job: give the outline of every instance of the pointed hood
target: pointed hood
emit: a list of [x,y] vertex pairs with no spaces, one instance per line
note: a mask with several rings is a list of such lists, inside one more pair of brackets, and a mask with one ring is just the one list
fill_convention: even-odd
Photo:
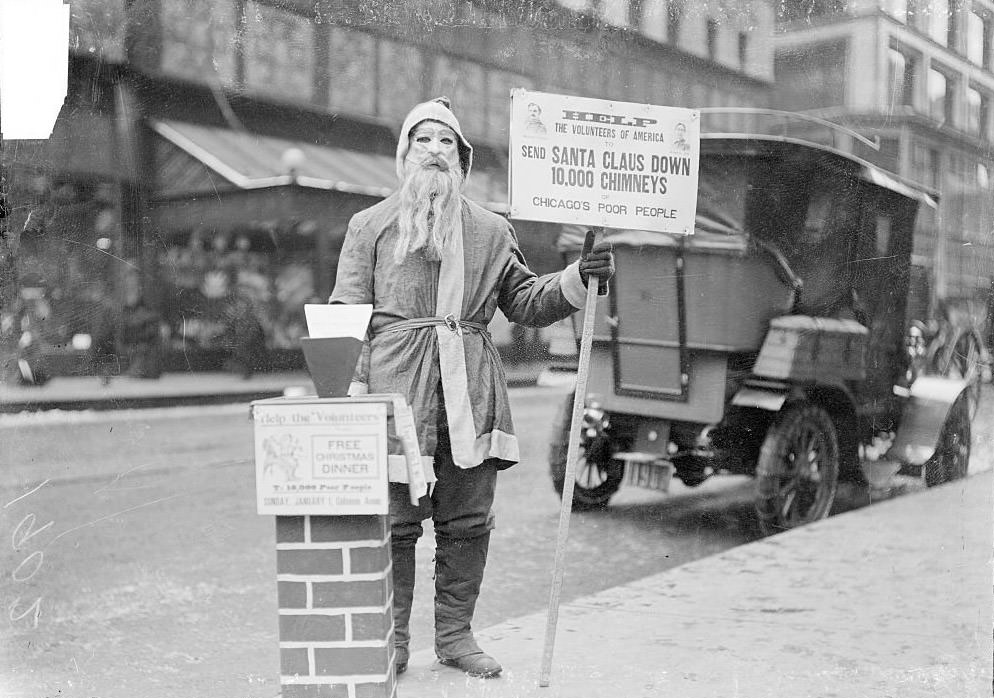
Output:
[[396,157],[396,168],[398,179],[404,181],[404,163],[409,147],[411,131],[422,121],[429,120],[443,123],[454,131],[458,139],[458,149],[464,182],[469,176],[472,164],[472,147],[463,135],[458,121],[450,108],[450,103],[447,97],[440,97],[417,105],[409,113],[403,123],[399,138]]

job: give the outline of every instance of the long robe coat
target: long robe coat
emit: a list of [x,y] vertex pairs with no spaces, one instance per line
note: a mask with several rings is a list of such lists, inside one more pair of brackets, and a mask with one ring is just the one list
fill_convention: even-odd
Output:
[[[396,194],[352,217],[340,257],[335,287],[328,302],[351,304],[370,303],[374,307],[366,344],[354,381],[367,384],[369,393],[392,393],[404,396],[413,410],[426,480],[434,480],[432,464],[437,441],[436,424],[440,399],[444,405],[455,464],[466,469],[494,458],[499,469],[509,467],[519,460],[519,450],[512,423],[503,364],[487,332],[438,324],[397,331],[387,329],[391,324],[412,319],[445,317],[487,325],[498,308],[513,322],[541,328],[570,315],[585,304],[584,288],[576,262],[558,273],[537,276],[528,268],[509,222],[463,197],[462,204],[462,231],[441,261],[428,261],[420,249],[398,263],[393,256],[400,230],[397,225],[398,198]],[[408,482],[408,469],[399,440],[390,435],[389,477],[392,482]]]

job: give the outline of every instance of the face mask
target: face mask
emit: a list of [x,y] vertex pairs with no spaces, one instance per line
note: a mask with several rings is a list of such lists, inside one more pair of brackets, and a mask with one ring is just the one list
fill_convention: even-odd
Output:
[[411,132],[409,148],[405,160],[405,167],[409,172],[412,167],[425,167],[445,170],[460,167],[460,163],[458,147],[458,138],[453,130],[443,124],[429,121],[420,124]]

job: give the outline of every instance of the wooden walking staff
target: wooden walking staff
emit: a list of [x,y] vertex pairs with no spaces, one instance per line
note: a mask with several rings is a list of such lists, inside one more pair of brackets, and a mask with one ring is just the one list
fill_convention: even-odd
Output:
[[[572,415],[561,504],[559,527],[556,546],[553,579],[551,590],[544,646],[538,686],[549,687],[552,660],[564,574],[566,546],[570,521],[577,458],[589,370],[596,302],[599,283],[597,277],[588,277]],[[592,249],[596,236],[603,228],[597,228],[587,232],[581,256],[586,256]]]

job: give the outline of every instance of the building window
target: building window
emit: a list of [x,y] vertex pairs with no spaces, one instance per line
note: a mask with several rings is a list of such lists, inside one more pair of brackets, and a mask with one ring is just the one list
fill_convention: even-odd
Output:
[[928,85],[929,115],[937,121],[951,124],[954,101],[954,94],[955,84],[953,79],[937,69],[929,69]]
[[930,0],[921,7],[921,28],[933,40],[943,45],[948,45],[950,23],[949,0]]
[[986,138],[988,134],[988,122],[990,111],[990,96],[973,87],[967,88],[967,129],[971,134],[982,138]]
[[990,62],[991,46],[991,20],[979,14],[975,11],[971,11],[967,16],[966,37],[966,49],[968,59],[975,64],[984,67],[988,66]]
[[161,67],[164,72],[181,77],[201,82],[219,81],[226,86],[235,83],[236,12],[234,0],[163,0],[161,6],[162,38]]
[[974,135],[979,135],[981,126],[981,108],[982,98],[980,92],[971,87],[966,90],[967,114],[967,128],[968,132]]
[[843,40],[814,44],[803,48],[778,51],[775,56],[774,72],[777,78],[776,108],[790,111],[814,109],[821,107],[831,107],[846,103],[846,82],[840,77],[846,72],[844,68],[850,60],[848,43]]
[[245,45],[245,85],[272,96],[308,102],[312,98],[314,74],[313,26],[308,19],[289,11],[253,2],[246,5],[247,23]]
[[937,190],[941,190],[942,179],[941,160],[941,156],[937,148],[927,148],[927,156],[929,183],[932,188]]
[[907,55],[900,50],[892,47],[888,54],[889,73],[888,82],[889,91],[888,98],[890,111],[901,105],[913,106],[914,84],[914,71],[915,61],[913,57]]
[[879,139],[879,149],[873,161],[877,164],[893,172],[898,172],[900,168],[901,143],[899,138],[895,137],[888,137]]
[[915,139],[912,143],[910,158],[910,175],[912,179],[926,186],[931,186],[931,182],[929,175],[931,166],[928,160],[929,152],[928,148],[919,140]]
[[610,25],[623,27],[628,25],[631,8],[628,0],[601,0],[593,7],[603,22]]
[[883,10],[888,14],[902,23],[907,21],[908,13],[908,4],[907,0],[884,0],[883,5]]
[[676,44],[679,40],[680,30],[684,9],[683,0],[669,0],[667,7],[667,41],[672,44]]
[[957,7],[959,3],[958,0],[953,0],[950,8],[947,12],[946,23],[946,45],[955,50],[959,48],[959,38],[960,28],[959,23],[960,15]]
[[628,7],[628,19],[630,26],[637,28],[642,26],[642,22],[644,17],[644,0],[630,0]]
[[832,17],[849,13],[851,3],[846,0],[779,0],[776,4],[777,21],[782,22],[804,21],[809,22],[813,19],[821,17]]
[[375,114],[375,90],[370,88],[369,79],[371,75],[375,75],[376,59],[376,43],[372,36],[355,30],[339,27],[330,27],[329,32],[329,41],[330,45],[328,69],[329,89],[329,107],[354,114],[371,115]]
[[708,55],[712,61],[718,60],[718,38],[719,24],[717,20],[713,18],[708,18],[706,22],[706,36]]
[[667,0],[639,0],[640,22],[639,26],[646,37],[658,42],[666,42],[666,36]]
[[578,12],[588,12],[591,8],[592,3],[591,0],[557,0],[558,4],[568,9]]

